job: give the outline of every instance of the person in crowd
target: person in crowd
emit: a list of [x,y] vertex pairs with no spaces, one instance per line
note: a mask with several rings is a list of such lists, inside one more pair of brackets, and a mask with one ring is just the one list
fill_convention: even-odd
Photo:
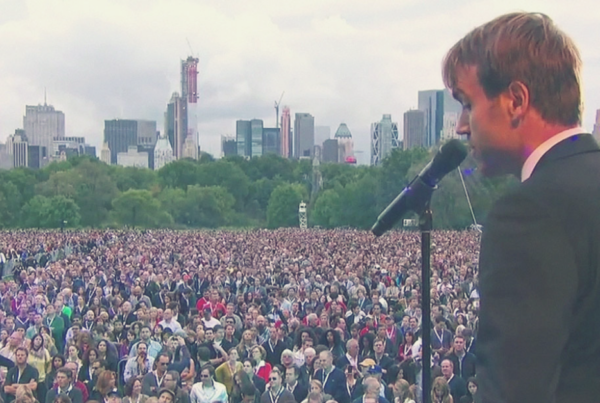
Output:
[[190,394],[190,403],[224,403],[228,402],[228,394],[225,385],[215,381],[214,378],[214,367],[207,365],[199,370],[200,382],[193,385]]
[[274,402],[283,403],[292,403],[296,402],[293,394],[285,387],[281,372],[277,368],[271,371],[269,378],[269,388],[265,391],[261,397],[260,402],[263,403],[270,403]]
[[72,403],[84,403],[83,396],[80,390],[74,387],[73,382],[73,375],[71,370],[63,367],[58,369],[55,377],[56,387],[51,388],[47,393],[45,397],[45,400],[41,399],[38,401],[53,402],[56,397],[60,395],[67,395]]
[[36,393],[38,384],[39,375],[37,369],[27,363],[29,352],[25,347],[18,347],[15,352],[15,366],[10,369],[7,373],[3,388],[5,396],[4,403],[9,403],[15,400],[16,391],[19,385],[23,385],[33,393]]
[[133,376],[127,380],[124,389],[124,396],[122,400],[123,403],[145,403],[149,397],[142,394],[142,376]]

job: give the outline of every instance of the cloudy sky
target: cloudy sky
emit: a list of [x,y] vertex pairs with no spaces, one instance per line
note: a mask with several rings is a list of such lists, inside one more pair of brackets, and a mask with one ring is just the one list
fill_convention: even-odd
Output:
[[417,104],[417,90],[442,88],[440,64],[446,50],[470,29],[502,13],[522,10],[543,12],[551,16],[579,45],[584,61],[585,127],[591,130],[596,109],[600,108],[600,8],[592,0],[301,0],[0,0],[0,141],[21,126],[26,104],[42,103],[46,86],[49,103],[66,113],[66,135],[84,136],[98,148],[102,143],[103,119],[128,118],[156,120],[162,133],[164,111],[171,94],[179,89],[179,60],[188,56],[192,50],[199,59],[199,119],[200,146],[214,155],[220,154],[220,135],[234,135],[236,119],[263,118],[267,127],[275,124],[274,102],[285,91],[282,104],[290,106],[292,113],[307,112],[315,115],[315,124],[330,126],[333,134],[340,122],[346,122],[354,137],[360,163],[369,161],[369,126],[387,112],[402,126],[402,114]]

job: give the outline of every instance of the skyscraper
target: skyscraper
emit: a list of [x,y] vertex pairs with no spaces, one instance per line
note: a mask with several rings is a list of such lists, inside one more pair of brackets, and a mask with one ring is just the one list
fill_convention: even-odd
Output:
[[109,165],[111,165],[111,152],[109,148],[108,143],[104,140],[100,155],[100,160],[105,163]]
[[26,106],[26,113],[23,119],[23,126],[29,145],[46,147],[47,153],[50,153],[53,148],[53,138],[65,138],[65,116],[63,112],[55,110],[54,106],[45,104],[44,105],[30,106]]
[[252,154],[252,141],[251,122],[244,120],[237,120],[236,123],[236,132],[237,150],[237,154],[240,156],[250,157]]
[[404,113],[404,128],[403,137],[404,149],[407,150],[417,147],[426,147],[427,141],[425,127],[426,119],[425,112],[420,110],[410,110]]
[[117,164],[117,155],[120,153],[127,153],[130,146],[135,146],[137,152],[138,125],[136,120],[114,119],[116,120],[105,120],[104,137],[104,142],[108,143],[108,146],[111,152],[111,164]]
[[25,135],[23,130],[16,130],[14,136],[12,136],[10,143],[12,144],[13,166],[14,168],[23,167],[27,167],[29,162],[28,155],[28,140]]
[[293,143],[291,139],[291,120],[290,111],[289,107],[285,106],[282,112],[280,129],[281,129],[280,143],[281,147],[281,156],[285,158],[290,158],[293,154]]
[[354,155],[353,142],[351,133],[345,123],[341,123],[336,132],[334,137],[338,142],[338,162],[346,162],[347,157],[353,157]]
[[323,142],[322,159],[324,163],[339,163],[339,156],[338,139],[328,139]]
[[384,114],[380,122],[371,123],[371,165],[380,165],[382,161],[390,155],[393,149],[401,147],[401,141],[399,140],[398,127],[397,123],[392,121],[391,114]]
[[311,114],[305,113],[295,113],[294,132],[294,158],[309,157],[313,157],[313,149],[315,144],[314,127],[314,118]]
[[170,163],[174,160],[173,151],[171,145],[169,141],[166,137],[159,137],[154,148],[154,165],[153,170],[159,170],[164,166]]
[[425,142],[424,147],[428,148],[434,146],[440,142],[442,136],[442,132],[444,128],[444,115],[447,113],[460,113],[462,108],[459,102],[455,100],[447,89],[442,90],[427,90],[418,92],[418,109],[424,112],[425,118]]
[[176,91],[172,96],[167,106],[167,109],[165,113],[165,123],[164,134],[168,139],[172,147],[175,159],[181,158],[184,143],[187,132],[187,119],[185,105],[185,100]]
[[251,135],[251,156],[255,157],[261,156],[263,152],[263,129],[264,125],[262,119],[254,119],[250,121]]
[[191,56],[184,60],[181,61],[181,74],[182,96],[185,102],[184,106],[186,113],[186,124],[187,132],[184,141],[189,137],[188,148],[190,153],[192,148],[190,144],[194,144],[193,158],[198,159],[198,120],[197,111],[198,103],[197,82],[198,70],[197,68],[199,59]]
[[263,155],[270,153],[280,155],[281,148],[280,143],[280,128],[263,128],[263,141],[262,143],[263,147],[262,151]]
[[236,137],[221,136],[221,148],[222,156],[225,157],[235,155],[237,155],[237,142],[235,138]]

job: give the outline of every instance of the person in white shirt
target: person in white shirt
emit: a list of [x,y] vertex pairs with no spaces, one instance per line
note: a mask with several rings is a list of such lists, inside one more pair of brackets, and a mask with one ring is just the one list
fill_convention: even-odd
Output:
[[137,354],[127,360],[124,373],[124,379],[126,383],[131,377],[138,376],[143,376],[148,373],[152,371],[154,360],[154,358],[148,355],[148,345],[143,341],[137,342],[137,349],[136,347]]
[[215,327],[216,325],[220,325],[222,323],[217,319],[213,317],[212,318],[211,308],[209,307],[205,307],[203,311],[204,315],[202,319],[205,329],[211,329]]
[[205,365],[200,371],[200,382],[194,384],[190,392],[190,403],[228,403],[228,396],[225,385],[215,381],[214,376],[215,368],[209,365]]
[[176,333],[178,331],[182,330],[182,326],[180,325],[178,321],[173,318],[173,313],[171,309],[165,309],[163,313],[163,320],[159,323],[163,328],[164,329],[168,328],[172,330],[173,333]]

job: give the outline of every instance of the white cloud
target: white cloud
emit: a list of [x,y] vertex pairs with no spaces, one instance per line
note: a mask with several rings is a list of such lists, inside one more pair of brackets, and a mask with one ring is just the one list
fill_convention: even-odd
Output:
[[595,108],[600,107],[600,82],[596,72],[600,67],[599,32],[596,27],[600,12],[591,0],[565,2],[557,0],[502,1],[486,0],[475,1],[317,0],[294,1],[288,0],[122,0],[0,0],[0,103],[0,139],[21,126],[25,105],[43,102],[44,87],[48,87],[49,101],[66,113],[68,135],[84,135],[98,147],[102,141],[103,120],[116,117],[156,119],[162,131],[163,112],[172,92],[179,91],[179,60],[190,54],[186,37],[199,58],[199,125],[201,146],[209,152],[219,154],[219,134],[234,134],[236,118],[264,118],[266,125],[274,125],[273,101],[285,90],[284,102],[294,112],[312,112],[317,125],[330,125],[333,133],[341,121],[347,122],[358,148],[369,154],[369,126],[386,112],[401,123],[403,112],[416,105],[418,89],[441,88],[440,64],[446,50],[470,29],[502,13],[522,9],[547,13],[576,40],[583,55],[586,106],[585,125],[591,128]]

